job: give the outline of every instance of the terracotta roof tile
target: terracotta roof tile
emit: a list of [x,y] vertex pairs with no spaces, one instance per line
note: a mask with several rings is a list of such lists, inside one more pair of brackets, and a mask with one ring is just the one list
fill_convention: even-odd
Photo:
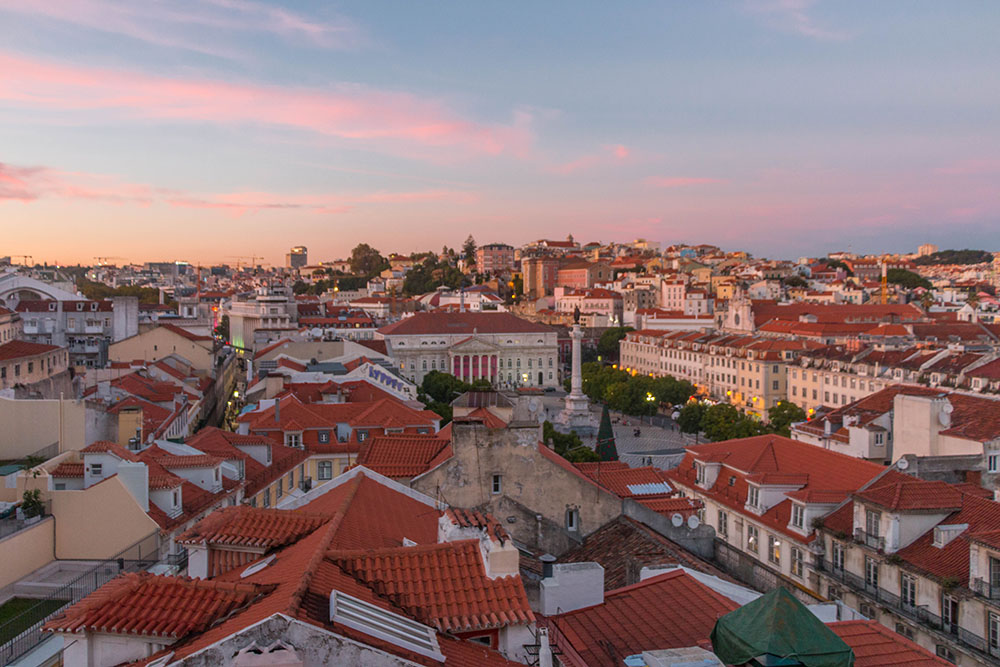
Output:
[[530,623],[534,620],[520,576],[505,576],[492,579],[487,576],[477,539],[457,542],[359,552],[332,551],[326,555],[342,569],[378,593],[442,631],[459,632]]
[[925,510],[942,511],[955,511],[961,507],[963,494],[951,485],[941,481],[925,481],[890,469],[883,477],[869,487],[854,494],[855,498],[865,502],[875,504],[891,511],[921,511]]
[[245,505],[218,509],[175,540],[182,543],[254,547],[269,549],[280,547],[300,539],[328,521],[330,516],[303,512],[249,507]]
[[827,623],[828,627],[853,649],[855,657],[854,667],[888,667],[894,665],[910,667],[938,667],[952,664],[936,656],[917,644],[892,631],[875,621],[864,621],[858,620]]
[[590,667],[620,667],[625,657],[653,648],[662,649],[696,646],[700,640],[707,640],[718,618],[736,609],[738,605],[707,587],[683,571],[679,570],[652,577],[642,582],[606,593],[604,603],[548,618],[546,622],[554,632],[554,640],[569,660],[568,664]]
[[631,468],[627,466],[600,464],[595,463],[583,468],[578,464],[578,468],[594,481],[621,498],[638,498],[673,495],[674,490],[668,482],[667,477],[659,470],[649,466],[637,468]]
[[80,478],[84,477],[85,471],[85,464],[81,462],[69,462],[63,461],[49,473],[51,477],[68,478]]
[[639,522],[623,516],[611,521],[586,537],[582,544],[559,556],[558,562],[596,562],[604,567],[604,586],[607,591],[635,583],[642,567],[650,567],[680,565],[717,576],[728,578],[712,564],[702,559]]
[[483,334],[508,333],[552,333],[554,330],[547,326],[535,323],[504,312],[472,313],[462,313],[436,311],[415,314],[377,330],[384,335],[469,334],[476,332]]
[[0,345],[0,361],[5,361],[27,357],[31,357],[48,353],[63,349],[58,346],[19,340],[13,340]]
[[89,631],[131,635],[182,638],[192,633],[206,630],[215,622],[262,595],[269,589],[253,584],[239,584],[164,576],[158,576],[143,572],[126,574],[113,580],[47,623],[44,629],[48,631],[71,632]]
[[450,443],[433,435],[391,435],[375,436],[362,445],[357,460],[358,464],[392,478],[410,478],[421,474],[430,469],[429,464]]

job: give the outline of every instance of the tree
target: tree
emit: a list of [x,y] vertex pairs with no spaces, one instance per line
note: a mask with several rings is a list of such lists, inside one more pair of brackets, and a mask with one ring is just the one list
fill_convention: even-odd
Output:
[[585,462],[596,462],[601,460],[600,456],[598,453],[586,446],[581,445],[566,452],[563,456],[569,461],[574,463]]
[[352,272],[368,277],[372,277],[382,271],[388,264],[384,257],[377,250],[366,243],[361,243],[354,248],[351,253],[350,262]]
[[692,434],[696,434],[700,432],[702,428],[702,423],[707,407],[700,402],[696,401],[689,402],[681,409],[677,422],[682,432]]
[[214,330],[214,335],[224,341],[228,341],[230,336],[230,322],[228,314],[223,314]]
[[611,422],[608,406],[604,405],[596,441],[596,451],[601,461],[617,461],[619,457],[617,452],[613,429]]
[[602,333],[597,346],[598,353],[602,358],[610,360],[617,361],[619,357],[620,341],[625,338],[627,333],[635,329],[629,326],[608,328]]
[[721,403],[709,407],[705,412],[702,421],[702,429],[709,440],[718,441],[727,440],[736,437],[737,424],[743,417],[735,407],[729,404]]
[[904,269],[896,268],[891,268],[886,271],[887,283],[896,284],[908,289],[914,289],[918,287],[922,287],[930,290],[932,286],[930,281],[916,273]]
[[830,259],[832,258],[827,258],[823,261],[828,266],[832,268],[839,268],[843,269],[848,276],[853,276],[854,274],[850,267],[844,262],[840,260]]
[[790,401],[779,401],[769,412],[769,427],[771,431],[787,437],[790,436],[790,428],[791,424],[804,421],[806,420],[806,413],[801,407]]
[[987,251],[966,249],[964,250],[944,250],[914,259],[913,264],[920,265],[959,264],[966,265],[993,262],[993,254]]
[[930,309],[935,302],[935,298],[933,294],[930,290],[925,290],[920,296],[919,300],[922,307],[925,311]]
[[469,390],[471,386],[453,375],[436,370],[432,370],[425,375],[419,391],[435,402],[450,404],[454,398]]
[[803,288],[808,287],[808,283],[800,274],[792,274],[792,275],[785,277],[782,282],[786,287],[799,288]]
[[37,516],[41,516],[44,512],[44,505],[41,500],[41,494],[39,489],[32,489],[30,490],[25,490],[22,497],[21,510],[25,518],[32,518]]
[[437,414],[441,417],[440,426],[443,426],[453,420],[453,410],[449,402],[432,401],[427,404],[427,409]]
[[477,245],[472,235],[470,234],[462,246],[462,254],[467,266],[472,266],[476,264],[476,255]]
[[466,280],[466,276],[456,268],[445,262],[439,261],[435,258],[429,258],[414,267],[406,274],[403,285],[403,293],[409,296],[431,292],[443,285],[453,289],[462,287]]

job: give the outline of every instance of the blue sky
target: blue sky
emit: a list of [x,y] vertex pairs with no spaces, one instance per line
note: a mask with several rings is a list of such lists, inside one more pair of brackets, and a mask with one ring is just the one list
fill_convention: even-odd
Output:
[[46,3],[0,0],[0,215],[10,252],[52,261],[88,261],[95,255],[213,262],[253,253],[278,263],[289,245],[306,244],[315,260],[343,257],[357,242],[368,241],[385,251],[412,251],[459,244],[471,232],[481,243],[573,235],[582,240],[627,240],[640,236],[664,242],[710,242],[774,258],[841,250],[910,252],[921,242],[1000,249],[1000,5],[994,2],[749,0],[732,2],[534,3],[295,2],[54,0]]

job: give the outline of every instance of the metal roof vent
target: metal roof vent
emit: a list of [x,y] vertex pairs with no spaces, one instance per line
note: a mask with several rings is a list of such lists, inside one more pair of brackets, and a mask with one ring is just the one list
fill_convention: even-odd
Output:
[[330,620],[371,636],[387,641],[397,646],[441,662],[445,662],[445,656],[441,653],[435,629],[398,614],[391,612],[334,589],[330,597]]

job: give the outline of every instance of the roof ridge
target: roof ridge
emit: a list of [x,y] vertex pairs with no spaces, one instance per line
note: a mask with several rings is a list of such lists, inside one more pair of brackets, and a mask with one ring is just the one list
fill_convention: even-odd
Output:
[[290,616],[295,617],[298,609],[307,593],[313,577],[322,561],[346,514],[346,511],[357,492],[365,475],[358,475],[350,482],[351,486],[347,494],[341,501],[339,508],[332,518],[326,532],[321,539],[320,543],[304,569],[302,578],[298,586],[291,596],[286,612]]

